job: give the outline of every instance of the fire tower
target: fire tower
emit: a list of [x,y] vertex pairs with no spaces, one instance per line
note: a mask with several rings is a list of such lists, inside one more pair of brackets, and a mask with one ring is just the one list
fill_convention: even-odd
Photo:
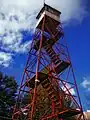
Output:
[[60,18],[61,12],[53,8],[46,4],[45,3],[43,7],[37,16],[37,18],[36,16],[37,22],[36,26],[31,45],[30,44],[30,49],[27,62],[24,71],[18,95],[17,102],[14,108],[13,113],[12,120],[67,120],[69,118],[73,118],[73,120],[81,120],[82,116],[84,120],[85,120],[83,113],[83,111],[80,99],[77,86],[75,77],[70,59],[66,42],[64,38],[64,34],[60,20]]

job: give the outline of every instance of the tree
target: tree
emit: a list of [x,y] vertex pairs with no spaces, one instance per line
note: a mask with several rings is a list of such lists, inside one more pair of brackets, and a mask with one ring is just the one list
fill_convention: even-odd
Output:
[[16,82],[14,78],[12,77],[6,76],[8,75],[2,75],[4,74],[0,72],[0,120],[6,120],[11,119],[12,113],[12,109],[14,105],[16,100],[16,96],[17,88],[18,87]]
[[88,109],[90,109],[90,92],[88,91],[86,91],[85,94],[86,102],[86,106],[87,104]]

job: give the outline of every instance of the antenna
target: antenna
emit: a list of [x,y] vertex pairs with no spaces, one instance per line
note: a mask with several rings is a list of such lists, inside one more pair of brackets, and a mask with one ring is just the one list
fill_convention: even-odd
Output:
[[44,6],[45,4],[45,0],[43,0]]

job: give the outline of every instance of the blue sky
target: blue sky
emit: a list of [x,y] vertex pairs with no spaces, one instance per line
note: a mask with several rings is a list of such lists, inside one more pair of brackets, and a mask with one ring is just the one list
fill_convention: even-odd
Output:
[[90,102],[88,106],[88,104],[87,104],[89,101],[86,100],[86,96],[90,96],[90,61],[89,63],[90,59],[90,17],[86,17],[82,22],[81,24],[73,26],[68,26],[70,27],[65,28],[65,36],[68,43],[69,50],[71,57],[72,62],[75,74],[77,79],[77,83],[78,85],[81,98],[83,106],[86,109],[90,109]]
[[[6,0],[9,2],[5,2],[5,0],[1,0],[0,3],[2,6],[0,9],[0,67],[3,72],[8,75],[14,76],[18,83],[20,82],[23,71],[26,61],[28,53],[27,53],[32,37],[33,29],[36,23],[35,17],[37,13],[42,5],[43,1],[39,0],[37,4],[34,0],[31,2],[28,0],[12,0]],[[65,37],[67,41],[71,58],[78,84],[80,95],[82,101],[83,107],[85,110],[90,109],[90,104],[88,100],[86,99],[89,98],[90,100],[90,61],[90,33],[90,17],[89,4],[88,0],[85,1],[87,2],[82,2],[82,0],[74,0],[76,1],[70,0],[62,0],[57,0],[57,3],[53,0],[47,0],[46,2],[50,5],[57,8],[58,9],[62,12],[61,21],[62,21],[65,34]]]

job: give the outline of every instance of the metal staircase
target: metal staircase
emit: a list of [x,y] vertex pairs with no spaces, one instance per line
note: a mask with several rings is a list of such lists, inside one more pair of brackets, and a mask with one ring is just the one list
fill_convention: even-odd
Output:
[[59,74],[60,73],[67,68],[70,64],[69,62],[66,62],[62,60],[61,61],[58,55],[57,55],[51,46],[47,45],[45,46],[44,47],[44,48],[46,51],[51,60],[51,62],[55,63],[54,64],[54,68],[56,73]]
[[45,80],[41,83],[44,89],[46,90],[49,97],[52,102],[53,100],[54,108],[55,111],[55,107],[56,109],[56,110],[60,111],[62,108],[61,107],[61,103],[59,95],[56,90],[55,90],[53,85],[52,84],[49,79],[47,79]]

